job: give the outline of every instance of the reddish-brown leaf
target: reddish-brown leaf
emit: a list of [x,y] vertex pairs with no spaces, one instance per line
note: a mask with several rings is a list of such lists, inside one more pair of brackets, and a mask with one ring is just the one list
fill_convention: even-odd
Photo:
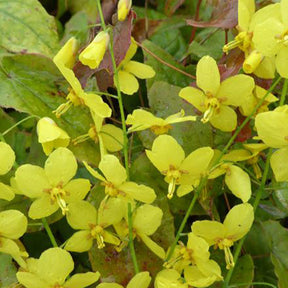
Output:
[[226,29],[230,29],[236,26],[238,22],[238,16],[237,12],[238,8],[238,0],[218,0],[216,5],[214,7],[211,18],[210,20],[206,22],[202,21],[198,21],[191,19],[187,20],[187,24],[191,26],[198,27],[216,27]]

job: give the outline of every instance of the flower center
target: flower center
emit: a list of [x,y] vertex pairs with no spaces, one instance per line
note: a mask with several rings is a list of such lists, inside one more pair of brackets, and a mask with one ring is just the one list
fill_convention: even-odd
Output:
[[91,230],[90,233],[91,237],[95,239],[97,243],[98,249],[101,249],[105,247],[103,234],[104,230],[100,225],[97,225],[91,224],[89,225]]
[[180,250],[180,254],[181,254],[183,259],[186,260],[190,261],[192,264],[196,264],[195,263],[193,256],[193,252],[195,252],[191,249],[188,249],[188,248],[184,246],[184,248],[183,246]]
[[205,101],[205,105],[207,108],[207,109],[204,113],[203,118],[200,120],[204,123],[210,122],[209,121],[213,115],[215,115],[219,109],[220,107],[220,102],[217,98],[213,97],[208,97]]
[[120,193],[120,191],[115,187],[113,183],[109,182],[106,182],[102,184],[105,186],[105,194],[106,194],[112,197],[117,197]]
[[68,194],[63,188],[61,183],[56,186],[50,189],[44,190],[49,193],[52,204],[54,204],[56,201],[61,210],[62,210],[62,214],[65,215],[68,210],[66,203],[64,199],[67,194]]
[[172,126],[169,124],[164,126],[155,125],[151,127],[150,126],[150,130],[156,135],[159,135],[167,133],[171,128],[172,130]]
[[241,32],[236,36],[234,40],[224,45],[223,50],[224,53],[228,53],[228,51],[238,47],[243,51],[246,52],[250,46],[251,44],[252,34],[244,31],[242,32]]

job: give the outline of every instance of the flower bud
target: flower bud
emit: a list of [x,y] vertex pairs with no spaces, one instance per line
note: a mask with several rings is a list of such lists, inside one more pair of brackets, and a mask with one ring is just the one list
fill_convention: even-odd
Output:
[[103,59],[105,53],[109,43],[110,39],[108,32],[104,31],[101,31],[87,47],[83,50],[79,56],[79,60],[80,60],[82,64],[89,66],[90,70],[91,69],[99,68],[98,67]]
[[120,21],[124,21],[126,18],[131,8],[132,2],[132,0],[119,0],[118,5],[118,20]]

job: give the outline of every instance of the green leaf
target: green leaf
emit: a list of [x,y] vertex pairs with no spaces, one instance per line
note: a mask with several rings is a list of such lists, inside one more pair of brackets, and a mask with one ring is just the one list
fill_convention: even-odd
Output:
[[[193,80],[193,79],[167,66],[160,62],[144,50],[143,51],[146,60],[145,63],[152,66],[156,73],[155,77],[147,80],[147,90],[152,86],[154,82],[159,81],[165,81],[172,85],[176,85],[182,87],[188,86]],[[161,48],[152,42],[145,40],[142,44],[143,46],[163,60],[167,63],[177,68],[178,69],[188,73],[195,76],[195,67],[191,66],[185,67],[178,63],[174,59],[171,55]]]
[[284,266],[279,259],[272,254],[271,257],[272,262],[275,268],[275,273],[278,279],[278,288],[284,288],[288,287],[288,269],[285,267]]
[[[72,139],[80,135],[86,134],[89,129],[92,122],[88,109],[81,107],[71,107],[60,119],[56,119],[52,111],[56,109],[59,105],[66,102],[65,97],[65,93],[59,88],[59,84],[62,79],[53,62],[48,58],[37,55],[20,55],[16,56],[4,57],[2,60],[2,66],[0,72],[0,102],[2,107],[9,108],[13,108],[16,110],[41,117],[49,117],[54,119],[56,123],[68,133]],[[91,142],[87,142],[76,146],[68,146],[76,155],[81,160],[87,160],[92,163],[98,163],[100,157],[97,146]]]
[[93,0],[84,0],[80,1],[76,0],[68,0],[68,7],[70,11],[74,14],[80,11],[84,11],[87,15],[89,20],[89,22],[95,23],[98,15],[97,5],[97,1]]
[[[195,111],[192,106],[179,97],[178,95],[181,88],[162,81],[155,81],[152,86],[148,91],[149,104],[151,108],[153,113],[158,117],[167,117],[175,113],[179,113],[182,108],[186,113],[186,115],[195,115]],[[186,153],[186,155],[196,149],[200,147],[207,146],[212,146],[213,140],[212,130],[210,124],[203,124],[198,117],[197,121],[193,122],[190,121],[176,124],[174,124],[169,134],[174,137],[183,148]]]
[[[234,284],[238,284],[251,283],[253,282],[254,274],[254,266],[252,258],[250,255],[247,254],[238,259],[238,260],[234,270],[233,275],[231,279],[231,285]],[[248,288],[252,285],[248,285],[242,286],[242,285],[240,286],[244,288]]]
[[0,287],[3,288],[8,288],[8,286],[12,284],[16,284],[18,282],[16,278],[16,274],[17,270],[12,261],[12,257],[9,255],[0,253]]
[[16,53],[39,53],[51,57],[56,53],[59,48],[58,43],[58,38],[56,26],[54,18],[48,14],[37,0],[24,0],[26,1],[9,0],[9,1],[0,1],[0,29],[1,31],[0,46],[8,51]]

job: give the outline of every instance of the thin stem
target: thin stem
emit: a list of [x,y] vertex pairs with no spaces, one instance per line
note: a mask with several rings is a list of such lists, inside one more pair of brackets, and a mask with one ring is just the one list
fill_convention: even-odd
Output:
[[53,246],[54,247],[58,247],[56,240],[54,236],[46,219],[47,218],[42,218],[42,222],[45,229],[47,233],[51,243]]
[[287,93],[288,81],[288,79],[285,79],[283,85],[281,96],[280,100],[279,105],[280,106],[284,105]]
[[176,71],[194,80],[196,79],[196,77],[178,68],[174,66],[160,58],[159,57],[137,41],[135,41],[138,46],[140,47],[153,57],[158,61],[163,64]]
[[[129,168],[128,142],[127,131],[125,121],[125,115],[123,101],[120,88],[119,78],[113,47],[113,37],[109,37],[111,38],[109,45],[109,50],[111,55],[111,59],[113,67],[114,76],[118,99],[120,113],[122,126],[123,136],[123,150],[125,166],[127,177],[128,182],[130,177]],[[134,245],[133,234],[132,209],[130,203],[128,203],[128,214],[129,236],[129,246],[135,273],[138,273],[139,271]],[[106,30],[106,27],[103,14],[101,5],[100,0],[97,0],[97,5],[103,31]]]
[[39,118],[39,117],[35,115],[31,115],[27,117],[22,119],[22,120],[19,121],[8,129],[2,133],[2,136],[4,136],[14,129],[15,128],[24,122],[30,119],[35,118]]
[[[199,20],[199,16],[200,8],[202,0],[198,0],[197,4],[196,9],[194,20],[196,21]],[[197,28],[196,26],[193,26],[189,42],[191,44],[193,41],[195,37]]]
[[118,96],[105,92],[97,91],[91,91],[94,93],[98,95],[103,95],[108,96],[112,98],[118,99]]
[[165,262],[169,261],[173,254],[179,239],[181,237],[182,233],[183,230],[194,206],[197,200],[199,195],[206,184],[208,177],[206,177],[202,179],[199,185],[195,191],[192,199],[184,217],[178,230],[175,238],[172,244],[168,254],[165,260]]

